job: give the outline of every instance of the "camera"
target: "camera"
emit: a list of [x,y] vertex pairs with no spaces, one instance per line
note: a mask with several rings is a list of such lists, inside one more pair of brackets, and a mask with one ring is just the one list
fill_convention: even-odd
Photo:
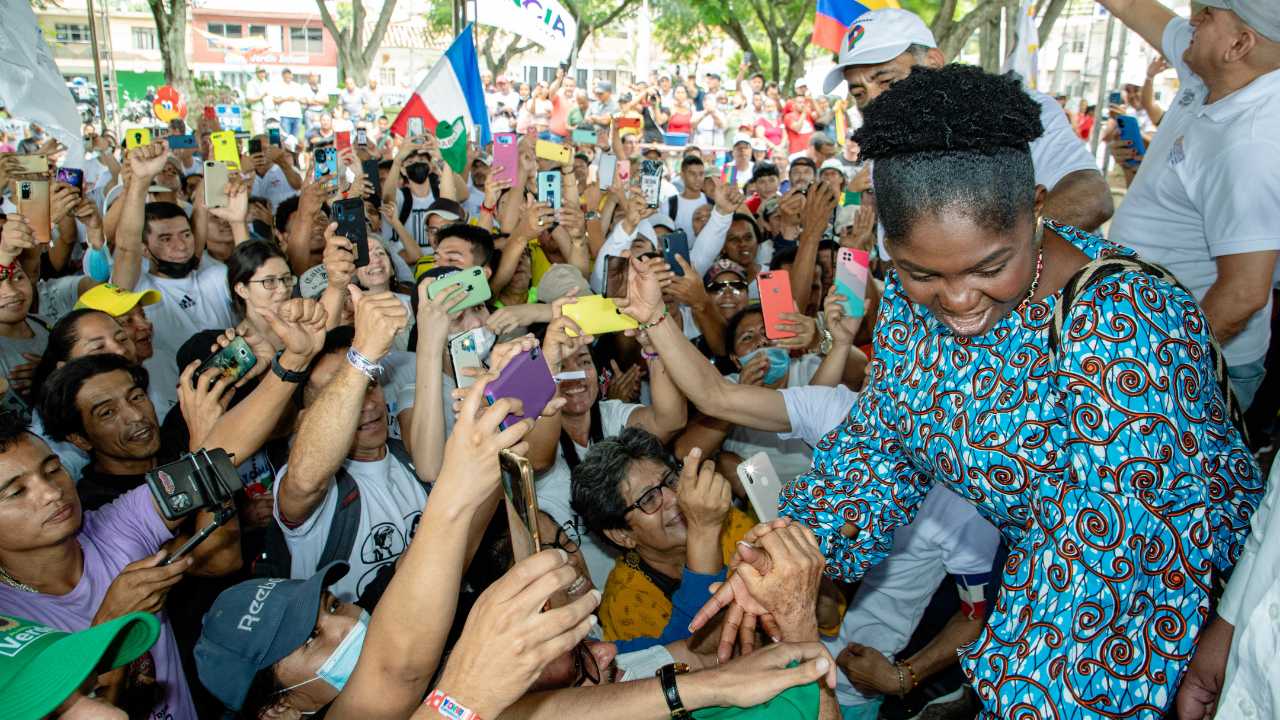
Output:
[[231,499],[234,492],[244,485],[228,454],[222,449],[202,450],[184,456],[178,460],[156,468],[145,475],[145,479],[164,517],[171,521],[178,520],[201,510],[219,506]]

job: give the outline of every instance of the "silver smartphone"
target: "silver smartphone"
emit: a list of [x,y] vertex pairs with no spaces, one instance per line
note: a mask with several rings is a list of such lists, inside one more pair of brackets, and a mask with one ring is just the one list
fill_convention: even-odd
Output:
[[778,501],[782,488],[781,482],[766,452],[760,452],[740,462],[737,468],[737,473],[749,501],[759,520],[766,523],[778,518]]

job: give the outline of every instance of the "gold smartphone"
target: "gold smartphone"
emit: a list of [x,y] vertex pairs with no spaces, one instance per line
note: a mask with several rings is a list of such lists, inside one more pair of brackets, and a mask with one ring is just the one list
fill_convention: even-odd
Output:
[[205,203],[207,208],[220,208],[226,206],[226,187],[229,180],[229,169],[227,163],[216,161],[205,161],[203,187]]
[[541,547],[538,523],[538,509],[534,471],[529,460],[504,449],[500,454],[500,462],[505,505],[512,547],[514,562],[518,562],[540,551]]
[[14,180],[14,195],[18,212],[26,218],[38,243],[49,245],[51,241],[49,182],[45,180]]
[[21,168],[21,172],[25,174],[44,174],[49,171],[48,158],[43,155],[15,155]]

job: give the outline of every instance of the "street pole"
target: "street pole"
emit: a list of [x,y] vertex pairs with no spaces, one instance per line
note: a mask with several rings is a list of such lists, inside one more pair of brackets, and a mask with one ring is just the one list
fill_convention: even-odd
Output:
[[[1099,79],[1098,98],[1096,108],[1097,117],[1092,131],[1091,144],[1091,150],[1096,156],[1102,128],[1107,118],[1106,114],[1108,89],[1107,81],[1111,60],[1112,35],[1115,22],[1115,18],[1113,14],[1108,13],[1105,35],[1103,64]],[[1109,164],[1109,154],[1104,160],[1103,170],[1104,174]]]
[[106,98],[102,76],[99,45],[97,35],[97,19],[94,7],[93,0],[86,0],[89,23],[91,45],[98,98],[99,132],[103,134],[107,133],[106,126]]

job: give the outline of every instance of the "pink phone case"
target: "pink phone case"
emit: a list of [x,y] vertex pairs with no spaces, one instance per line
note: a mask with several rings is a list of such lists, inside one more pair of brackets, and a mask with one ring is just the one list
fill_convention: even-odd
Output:
[[491,405],[503,397],[519,399],[523,404],[523,414],[509,414],[500,424],[504,430],[527,417],[536,419],[557,392],[557,386],[540,349],[536,347],[516,356],[503,369],[498,378],[485,387],[485,399]]
[[792,294],[789,273],[784,270],[777,270],[758,274],[758,284],[766,337],[773,340],[794,337],[795,333],[781,329],[778,324],[787,322],[780,317],[784,313],[797,313],[796,305]]
[[493,155],[493,164],[502,168],[501,172],[497,175],[497,179],[509,180],[513,185],[517,182],[518,172],[518,139],[515,133],[499,133],[494,136]]

